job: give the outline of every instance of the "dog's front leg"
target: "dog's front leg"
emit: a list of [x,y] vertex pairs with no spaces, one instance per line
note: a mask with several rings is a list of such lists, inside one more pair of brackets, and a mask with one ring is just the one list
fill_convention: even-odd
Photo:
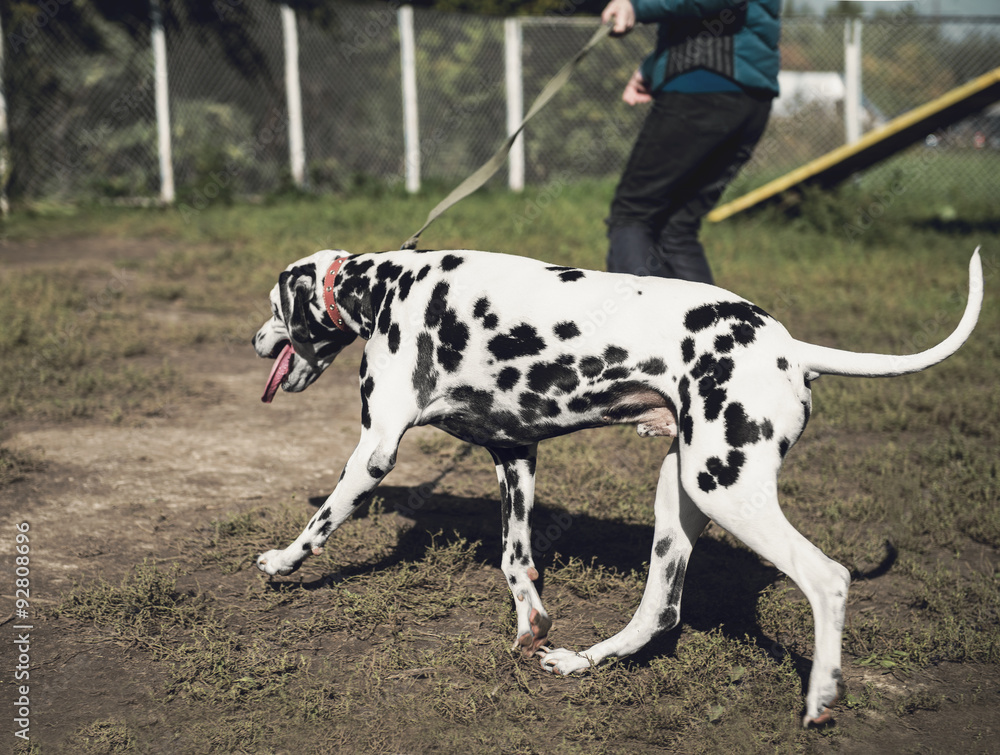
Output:
[[399,441],[403,431],[388,433],[365,430],[359,443],[346,465],[336,488],[294,542],[283,550],[271,550],[259,556],[256,563],[259,569],[269,575],[288,575],[297,570],[309,555],[317,555],[328,538],[360,505],[368,500],[375,488],[394,466]]
[[520,649],[527,655],[533,654],[545,642],[551,623],[533,583],[539,576],[532,560],[530,518],[533,502],[537,444],[515,448],[488,448],[495,462],[501,492],[503,552],[501,567],[514,598],[517,620],[516,638],[511,649]]

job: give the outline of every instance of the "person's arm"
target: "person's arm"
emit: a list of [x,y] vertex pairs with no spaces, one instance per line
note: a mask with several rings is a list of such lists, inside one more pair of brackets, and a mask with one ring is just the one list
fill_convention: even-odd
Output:
[[644,104],[652,101],[652,95],[648,88],[640,70],[636,70],[631,77],[625,88],[621,99],[627,104],[631,106],[639,104]]
[[614,23],[611,33],[611,37],[623,36],[629,32],[634,26],[636,22],[636,15],[631,0],[611,0],[602,12],[601,20],[603,24],[609,24],[613,19]]

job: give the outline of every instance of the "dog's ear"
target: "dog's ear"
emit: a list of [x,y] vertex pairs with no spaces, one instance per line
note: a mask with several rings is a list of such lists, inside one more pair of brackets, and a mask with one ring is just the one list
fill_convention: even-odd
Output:
[[314,352],[310,324],[310,302],[314,293],[315,284],[312,276],[295,270],[282,272],[278,278],[282,315],[288,335],[296,354],[309,360]]

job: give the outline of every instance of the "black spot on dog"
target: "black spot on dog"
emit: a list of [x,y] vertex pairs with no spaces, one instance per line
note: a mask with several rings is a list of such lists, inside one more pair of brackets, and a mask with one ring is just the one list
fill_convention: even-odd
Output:
[[695,346],[693,338],[687,336],[682,342],[681,346],[682,352],[682,358],[685,363],[689,363],[694,359],[695,353]]
[[583,271],[575,268],[563,266],[548,266],[544,269],[559,273],[559,277],[562,281],[567,282],[575,281],[584,277]]
[[417,395],[418,405],[421,409],[425,407],[429,401],[432,393],[437,385],[438,374],[434,367],[434,345],[433,340],[427,332],[421,332],[417,338],[417,358],[412,377],[412,383]]
[[371,259],[359,260],[356,258],[351,258],[342,267],[341,273],[345,273],[351,276],[360,276],[364,274],[375,265],[375,261]]
[[388,261],[384,261],[377,266],[376,273],[376,279],[380,281],[385,281],[396,280],[403,272],[403,268],[399,265]]
[[520,378],[520,371],[512,367],[504,367],[498,375],[496,385],[500,390],[507,391],[511,390],[516,384]]
[[628,352],[624,349],[614,346],[609,346],[604,350],[603,358],[610,364],[618,364],[624,362],[628,357]]
[[639,371],[652,376],[660,375],[666,373],[667,367],[664,361],[654,357],[638,364]]
[[369,465],[367,469],[370,476],[374,479],[379,479],[384,476],[385,473],[382,469],[375,465]]
[[620,380],[630,376],[630,370],[625,367],[615,367],[605,370],[602,376],[602,379],[609,380]]
[[441,343],[438,352],[438,360],[447,372],[453,372],[457,370],[461,362],[463,353],[468,341],[469,331],[467,326],[459,320],[455,311],[449,308],[442,314],[440,327],[438,333]]
[[665,631],[669,630],[675,627],[679,620],[679,616],[677,608],[674,606],[669,606],[661,613],[658,621],[660,630]]
[[745,323],[755,328],[760,327],[764,325],[764,318],[770,319],[768,313],[756,305],[745,302],[738,301],[732,302],[724,301],[715,305],[719,319],[734,319]]
[[749,324],[744,322],[731,325],[731,336],[735,341],[741,345],[746,346],[754,342],[756,337],[756,329]]
[[701,381],[699,381],[699,394],[704,398],[704,408],[706,420],[711,421],[718,419],[728,395],[725,390],[715,386],[711,379],[706,377]]
[[400,338],[401,338],[399,326],[395,323],[389,326],[388,335],[388,345],[391,353],[393,354],[397,353],[400,345]]
[[559,323],[554,326],[554,332],[556,336],[562,340],[567,340],[579,336],[581,332],[577,325],[572,322],[567,321]]
[[326,521],[320,528],[318,534],[322,537],[327,537],[331,531],[333,527],[332,522]]
[[371,418],[369,406],[369,399],[374,388],[374,381],[370,376],[362,382],[361,389],[362,410],[361,415],[362,426],[366,429],[370,429],[371,425]]
[[725,412],[726,428],[726,439],[730,446],[739,447],[758,442],[761,437],[761,426],[756,422],[748,418],[742,405],[738,402],[734,402],[727,407]]
[[704,400],[704,407],[706,419],[710,421],[717,419],[727,398],[727,392],[720,387],[731,378],[734,364],[732,359],[725,357],[718,359],[711,354],[705,353],[698,360],[691,371],[691,377],[698,381],[698,393]]
[[437,358],[438,362],[446,372],[452,373],[458,370],[462,359],[462,354],[455,350],[444,345],[437,348]]
[[489,351],[499,360],[504,361],[539,354],[545,347],[545,341],[541,339],[533,326],[525,323],[516,326],[506,333],[498,335],[489,341],[488,346]]
[[742,467],[745,461],[745,456],[742,452],[735,450],[731,450],[727,456],[727,463],[725,464],[717,457],[710,457],[706,463],[706,468],[720,484],[725,487],[729,487],[737,481]]
[[384,297],[379,309],[378,326],[378,331],[383,335],[387,334],[392,323],[392,305],[395,295],[395,290],[389,290]]
[[787,438],[783,438],[779,443],[779,453],[781,458],[783,459],[789,450],[790,444],[789,440]]
[[317,521],[328,520],[331,515],[331,508],[324,506],[317,516]]
[[531,366],[528,372],[528,386],[533,390],[542,394],[547,393],[554,388],[560,393],[570,393],[580,384],[576,371],[557,363],[548,363],[540,362]]
[[584,397],[576,397],[571,399],[567,407],[571,412],[578,413],[582,413],[588,411],[591,406],[590,400]]
[[579,368],[582,375],[588,378],[595,378],[603,372],[605,365],[602,359],[595,357],[586,357],[580,361]]
[[690,371],[691,376],[694,380],[698,380],[708,374],[712,373],[715,368],[717,363],[715,357],[707,352],[701,355]]
[[556,358],[556,363],[561,365],[568,366],[573,365],[576,359],[574,355],[570,354],[563,354]]
[[547,417],[552,418],[558,416],[561,412],[559,405],[554,399],[547,398],[536,393],[525,391],[519,395],[518,400],[521,407],[521,416],[522,420],[529,423],[538,417]]
[[669,537],[665,537],[656,543],[655,548],[655,552],[658,557],[662,558],[669,552],[672,542]]
[[405,301],[409,294],[415,279],[412,271],[407,270],[400,277],[398,281],[399,301]]
[[423,280],[427,275],[430,271],[431,267],[430,265],[424,265],[417,274],[417,275],[415,280],[419,282]]
[[698,332],[707,328],[721,320],[737,320],[733,327],[733,336],[736,342],[745,343],[753,342],[754,336],[753,331],[764,325],[764,318],[770,317],[764,310],[757,306],[744,302],[733,302],[725,301],[717,303],[702,305],[686,312],[684,323],[686,328],[692,332]]
[[699,473],[698,482],[700,489],[706,492],[710,492],[720,485],[724,487],[730,487],[738,480],[742,467],[746,460],[745,454],[736,450],[730,450],[725,464],[719,457],[710,457],[706,463],[706,471]]
[[488,330],[494,330],[498,325],[499,321],[497,316],[489,311],[491,306],[489,301],[485,296],[476,301],[473,311],[473,317],[483,321],[483,327]]
[[447,303],[446,299],[450,288],[447,282],[439,281],[435,286],[426,308],[424,321],[427,328],[436,328],[440,325],[442,316],[447,309]]
[[478,416],[484,416],[488,415],[494,402],[494,397],[492,392],[471,386],[465,385],[455,387],[449,391],[449,396],[457,403],[461,403],[470,410],[470,414]]
[[686,329],[692,332],[698,332],[707,328],[716,322],[717,316],[715,305],[711,304],[706,304],[688,311],[685,316],[684,324]]
[[465,259],[456,255],[448,254],[442,258],[441,265],[442,270],[447,272],[453,270],[459,266],[464,262]]
[[678,560],[675,564],[675,570],[673,576],[673,581],[667,597],[668,602],[676,606],[679,604],[683,588],[683,585],[686,573],[686,565],[682,560]]
[[732,335],[720,335],[716,337],[714,344],[716,350],[720,353],[728,353],[734,348],[735,340]]
[[748,418],[742,405],[738,402],[732,402],[727,406],[724,414],[726,426],[726,439],[729,445],[735,448],[756,443],[763,437],[768,438],[773,432],[770,421],[760,424]]
[[777,360],[777,367],[781,370],[786,372],[789,368],[789,364],[786,358],[780,356]]
[[689,378],[685,375],[679,382],[678,387],[681,403],[679,421],[682,437],[686,445],[690,445],[693,437],[693,419],[690,413],[691,403]]

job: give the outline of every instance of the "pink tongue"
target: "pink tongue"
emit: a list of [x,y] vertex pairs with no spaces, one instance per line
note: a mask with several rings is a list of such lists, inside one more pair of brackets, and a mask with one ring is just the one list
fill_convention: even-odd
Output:
[[271,371],[261,400],[266,403],[270,403],[289,371],[290,362],[294,352],[291,344],[287,344],[280,353],[276,359]]

